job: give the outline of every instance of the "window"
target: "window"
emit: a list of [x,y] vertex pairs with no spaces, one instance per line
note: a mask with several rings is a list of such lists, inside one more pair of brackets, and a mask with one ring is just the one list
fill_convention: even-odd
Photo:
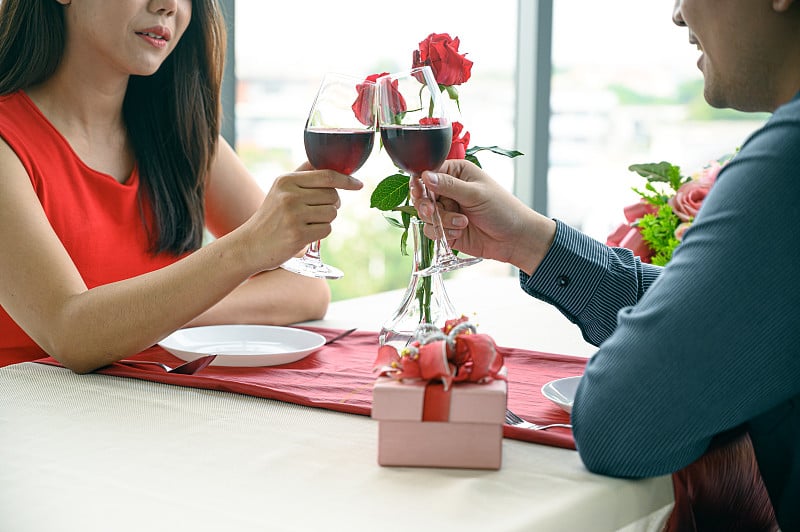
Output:
[[[665,161],[680,165],[686,176],[700,169],[711,160],[732,152],[764,121],[764,116],[712,109],[702,98],[703,77],[696,64],[700,52],[688,40],[688,30],[675,26],[671,19],[672,2],[642,2],[638,0],[618,0],[613,4],[575,0],[554,1],[553,24],[550,141],[550,164],[548,176],[548,215],[561,219],[605,243],[606,235],[624,221],[622,207],[639,200],[630,187],[643,187],[644,179],[626,169],[630,164]],[[620,13],[625,13],[625,23],[620,20]]]
[[[602,241],[623,219],[622,208],[638,199],[631,187],[643,185],[642,179],[627,170],[630,164],[668,160],[690,173],[715,158],[735,150],[766,116],[713,110],[702,99],[702,75],[696,67],[698,52],[688,41],[687,31],[671,23],[672,2],[618,0],[613,4],[572,0],[502,0],[460,3],[407,0],[399,13],[396,5],[364,0],[283,3],[279,16],[272,4],[258,0],[223,0],[228,4],[236,3],[236,149],[264,188],[278,175],[306,160],[301,137],[306,114],[323,71],[337,71],[368,74],[409,68],[413,49],[430,33],[447,33],[461,39],[461,49],[475,63],[470,81],[461,87],[462,121],[471,134],[471,145],[497,145],[526,152],[523,164],[490,153],[479,156],[484,167],[503,184],[537,207]],[[369,195],[379,181],[394,171],[387,155],[377,150],[356,175],[366,183],[363,192],[342,192],[342,209],[321,249],[325,260],[345,270],[345,277],[330,284],[335,300],[406,286],[411,266],[409,258],[399,255],[400,232],[384,221],[380,212],[369,207]],[[486,261],[450,275],[512,274],[512,268]],[[524,133],[544,130],[538,137]]]
[[[431,33],[447,33],[461,40],[460,51],[474,62],[471,80],[460,88],[462,120],[471,135],[471,145],[498,145],[513,149],[514,135],[517,0],[497,0],[489,7],[477,2],[457,5],[426,0],[407,0],[399,13],[397,5],[363,0],[340,0],[336,2],[299,2],[282,4],[278,17],[274,5],[260,0],[237,0],[235,8],[236,63],[236,150],[265,189],[277,175],[291,170],[306,159],[301,131],[322,73],[332,71],[364,75],[410,69],[414,49]],[[321,253],[325,260],[345,271],[345,277],[330,283],[334,300],[407,286],[412,261],[400,253],[400,230],[390,226],[378,210],[370,208],[369,197],[377,182],[396,171],[387,155],[376,148],[368,162],[356,174],[366,185],[361,192],[341,192],[342,206],[331,235],[322,242]],[[513,163],[505,157],[488,153],[479,155],[482,164],[508,187],[513,187]],[[486,261],[473,268],[510,275],[510,267]]]

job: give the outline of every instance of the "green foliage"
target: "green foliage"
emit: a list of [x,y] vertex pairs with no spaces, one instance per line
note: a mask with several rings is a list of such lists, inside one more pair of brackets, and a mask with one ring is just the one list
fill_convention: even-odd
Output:
[[482,167],[476,155],[479,151],[489,151],[493,153],[505,156],[510,158],[514,158],[524,154],[520,151],[501,148],[495,145],[495,146],[486,147],[478,146],[469,147],[466,151],[465,159],[471,162],[480,168]]
[[656,207],[660,207],[667,204],[669,198],[675,194],[683,184],[692,178],[682,176],[679,167],[667,162],[663,161],[659,163],[636,164],[629,166],[629,170],[635,172],[646,179],[645,190],[643,191],[634,187],[633,190],[643,198],[648,203]]
[[407,245],[410,222],[411,218],[417,216],[416,209],[410,204],[410,195],[409,176],[403,173],[397,173],[384,178],[376,187],[370,197],[370,207],[383,211],[400,212],[400,220],[388,216],[384,216],[391,226],[403,229],[400,242],[400,251],[403,256],[408,255]]
[[517,150],[510,150],[499,147],[495,145],[490,147],[475,146],[469,147],[466,151],[466,155],[474,158],[475,154],[481,151],[489,151],[496,154],[505,156],[510,158],[514,158],[525,154]]
[[[412,266],[412,258],[397,253],[397,229],[384,223],[370,223],[370,218],[375,217],[356,210],[352,212],[342,212],[338,227],[323,241],[322,250],[323,260],[342,269],[345,273],[344,277],[328,283],[331,290],[332,300],[337,301],[407,287]],[[349,224],[357,225],[357,238],[341,228]]]
[[651,259],[652,263],[658,265],[664,265],[671,259],[673,251],[679,242],[674,236],[675,230],[680,223],[680,219],[673,212],[670,206],[666,203],[661,205],[656,214],[646,214],[634,224],[640,228],[642,237],[648,244],[655,254]]
[[382,211],[390,211],[404,204],[409,205],[409,176],[401,173],[397,173],[389,176],[382,180],[376,187],[372,193],[370,199],[370,207],[378,209]]
[[674,248],[680,243],[675,236],[675,231],[681,222],[667,202],[683,184],[692,178],[681,176],[680,167],[665,161],[657,163],[636,164],[629,166],[629,170],[634,172],[646,179],[645,190],[632,189],[648,203],[658,209],[656,213],[645,214],[632,225],[640,228],[642,238],[654,253],[651,262],[658,265],[664,265],[671,259]]
[[[401,217],[400,221],[390,216],[384,216],[391,226],[403,229],[401,237],[400,250],[402,255],[408,255],[407,245],[410,219],[417,216],[416,209],[411,205],[410,196],[409,176],[401,172],[390,175],[380,181],[372,193],[370,199],[370,207],[386,212],[399,212]],[[511,158],[523,155],[520,151],[501,148],[497,146],[482,147],[477,145],[466,149],[466,159],[471,161],[479,167],[481,166],[475,154],[481,151],[488,151]]]

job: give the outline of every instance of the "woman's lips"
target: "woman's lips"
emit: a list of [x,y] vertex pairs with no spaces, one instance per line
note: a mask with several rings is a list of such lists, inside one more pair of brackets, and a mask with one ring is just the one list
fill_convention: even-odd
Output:
[[137,35],[155,47],[161,49],[166,47],[171,38],[171,31],[169,28],[162,26],[155,26],[136,31]]
[[162,38],[149,33],[141,33],[137,32],[137,35],[154,47],[159,49],[163,49],[168,45],[168,41]]

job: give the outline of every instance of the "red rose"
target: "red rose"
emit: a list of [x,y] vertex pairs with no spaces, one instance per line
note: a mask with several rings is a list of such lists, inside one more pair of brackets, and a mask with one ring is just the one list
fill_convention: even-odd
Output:
[[[393,115],[397,115],[406,111],[407,109],[407,105],[405,100],[398,88],[398,80],[393,80],[391,84],[391,89],[388,95],[384,94],[380,96],[385,96],[388,100],[388,106],[389,112]],[[380,74],[373,74],[367,77],[365,81],[377,81],[377,79],[388,74],[384,72]],[[379,105],[384,105],[384,103],[380,101]]]
[[620,247],[621,242],[633,228],[627,223],[619,224],[615,230],[607,236],[606,245],[612,247]]
[[641,231],[636,227],[632,227],[627,224],[620,224],[607,238],[606,245],[613,247],[621,247],[629,249],[644,262],[650,263],[654,252],[643,239],[641,235]]
[[447,156],[447,159],[464,159],[466,156],[466,151],[469,145],[470,137],[470,133],[464,129],[462,124],[456,121],[452,123],[452,142],[450,150]]
[[626,248],[630,250],[644,262],[650,263],[654,254],[653,250],[649,246],[644,240],[639,229],[637,228],[631,228],[625,236],[621,240],[618,247]]
[[441,122],[440,118],[436,117],[424,117],[419,120],[419,124],[422,125],[439,125]]
[[382,73],[380,74],[373,74],[365,78],[364,82],[356,85],[357,98],[353,104],[352,109],[357,119],[366,126],[374,125],[375,110],[374,105],[375,100],[374,97],[376,89],[375,81],[381,76],[388,73]]
[[623,210],[625,217],[628,222],[632,223],[643,217],[646,214],[655,214],[658,212],[658,208],[642,199],[636,203],[626,206]]
[[464,84],[470,78],[473,62],[467,59],[465,55],[458,52],[460,42],[458,38],[452,39],[448,33],[437,34],[431,33],[426,39],[419,43],[419,49],[413,53],[413,68],[430,65],[438,84],[448,86]]
[[606,245],[613,247],[623,247],[632,250],[636,256],[639,256],[643,262],[650,263],[654,252],[643,239],[640,229],[631,224],[646,214],[654,214],[659,210],[655,206],[643,200],[641,200],[636,203],[626,206],[623,210],[627,223],[620,224],[607,238]]

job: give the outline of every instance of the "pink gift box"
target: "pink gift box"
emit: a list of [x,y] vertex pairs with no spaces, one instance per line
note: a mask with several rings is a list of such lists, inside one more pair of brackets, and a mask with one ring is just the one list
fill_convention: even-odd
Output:
[[378,420],[378,463],[383,466],[410,466],[485,469],[499,469],[502,461],[502,445],[507,393],[506,382],[500,379],[483,384],[466,382],[454,383],[450,389],[449,412],[444,412],[447,421],[423,421],[426,381],[400,381],[387,377],[379,377],[373,388],[372,418]]

